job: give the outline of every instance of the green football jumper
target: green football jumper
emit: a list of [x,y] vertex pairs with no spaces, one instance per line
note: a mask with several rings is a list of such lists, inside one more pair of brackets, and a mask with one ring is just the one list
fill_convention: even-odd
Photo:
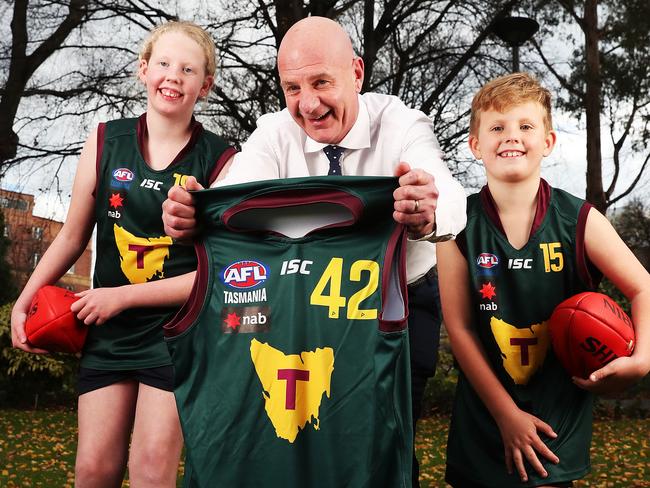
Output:
[[[176,245],[164,232],[161,206],[171,186],[184,183],[188,175],[194,175],[202,185],[208,186],[234,151],[218,136],[202,128],[200,123],[193,121],[192,135],[187,145],[167,168],[162,170],[151,169],[144,160],[140,149],[146,133],[146,114],[137,119],[123,119],[101,124],[98,131],[97,166],[97,185],[95,191],[95,216],[97,224],[96,249],[97,257],[93,280],[93,287],[113,287],[171,277],[192,271],[197,267],[193,246]],[[83,367],[104,370],[126,370],[158,367],[171,364],[168,352],[163,340],[162,326],[177,309],[171,308],[141,308],[126,310],[100,326],[90,325],[81,363]]]
[[511,475],[507,473],[502,440],[497,425],[463,373],[459,375],[447,446],[447,477],[449,481],[461,478],[495,488],[534,486],[577,479],[585,475],[590,469],[589,452],[592,422],[592,395],[576,387],[553,354],[546,322],[556,305],[572,295],[594,288],[594,281],[587,262],[584,249],[584,229],[590,205],[566,192],[551,187],[542,179],[539,189],[537,211],[528,242],[519,251],[508,243],[487,185],[480,193],[468,197],[468,225],[456,241],[467,259],[475,329],[494,372],[519,407],[548,423],[559,436],[553,440],[540,436],[560,459],[560,464],[554,465],[537,454],[550,476],[542,480],[530,465],[526,464],[529,482],[522,483],[516,471]]
[[[405,228],[393,221],[393,192],[397,186],[397,178],[332,176],[265,181],[202,191],[194,194],[204,219],[204,240],[196,246],[199,264],[192,297],[164,330],[175,370],[175,393],[187,449],[186,487],[410,487],[412,443],[408,340],[406,325]],[[288,221],[292,224],[310,222],[310,231],[283,228],[281,224]]]

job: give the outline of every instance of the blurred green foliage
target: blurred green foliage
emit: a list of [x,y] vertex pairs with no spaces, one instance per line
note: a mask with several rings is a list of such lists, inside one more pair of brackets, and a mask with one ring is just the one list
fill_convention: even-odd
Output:
[[0,283],[4,284],[0,288],[0,304],[4,304],[15,299],[17,295],[17,291],[12,278],[12,273],[6,258],[11,242],[9,238],[5,237],[5,226],[4,215],[0,208]]
[[31,354],[12,347],[11,340],[11,326],[10,319],[13,302],[0,306],[0,404],[10,405],[15,407],[42,404],[56,404],[67,403],[73,400],[75,394],[76,376],[78,365],[78,359],[75,355],[67,354]]

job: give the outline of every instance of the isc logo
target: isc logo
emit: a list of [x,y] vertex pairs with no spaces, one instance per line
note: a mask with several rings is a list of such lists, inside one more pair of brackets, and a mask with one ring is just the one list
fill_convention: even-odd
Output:
[[140,187],[157,190],[157,191],[161,191],[161,186],[163,182],[150,179],[144,179],[140,185]]
[[252,288],[266,281],[268,274],[266,266],[259,262],[255,261],[240,261],[231,264],[223,270],[222,277],[224,283],[234,288],[243,289]]
[[123,182],[130,182],[133,180],[134,176],[133,172],[127,168],[119,168],[113,171],[113,178],[118,181]]
[[499,261],[498,257],[496,255],[489,253],[482,253],[477,256],[476,263],[480,267],[489,269],[494,267],[498,265]]
[[508,261],[508,268],[517,270],[518,269],[532,269],[532,258],[510,258]]
[[283,261],[283,262],[280,274],[285,275],[300,273],[299,274],[310,275],[309,266],[313,264],[313,261],[309,260],[293,259],[288,261]]

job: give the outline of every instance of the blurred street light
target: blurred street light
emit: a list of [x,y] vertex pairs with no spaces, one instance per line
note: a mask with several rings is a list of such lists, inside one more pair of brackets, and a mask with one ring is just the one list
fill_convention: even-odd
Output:
[[519,47],[531,38],[536,33],[539,28],[539,24],[534,19],[522,16],[507,17],[495,22],[492,30],[498,37],[512,48],[512,72],[519,72]]

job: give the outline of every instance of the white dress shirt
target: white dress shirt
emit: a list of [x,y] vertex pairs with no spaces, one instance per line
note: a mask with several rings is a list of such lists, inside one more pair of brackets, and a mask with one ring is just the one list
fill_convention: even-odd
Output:
[[[406,107],[397,97],[373,93],[359,94],[359,113],[354,125],[338,146],[345,148],[341,161],[342,174],[350,176],[393,176],[395,167],[401,162],[406,162],[413,168],[422,168],[433,176],[439,195],[436,217],[436,236],[441,240],[453,238],[464,228],[466,220],[466,197],[463,188],[453,177],[442,159],[442,155],[435,137],[431,120],[422,112]],[[327,144],[315,142],[295,122],[287,109],[278,112],[264,115],[257,120],[257,128],[236,156],[228,174],[216,186],[270,179],[327,175],[330,163],[322,150]],[[407,279],[409,283],[421,277],[436,263],[435,244],[425,241],[409,241],[407,245]]]

